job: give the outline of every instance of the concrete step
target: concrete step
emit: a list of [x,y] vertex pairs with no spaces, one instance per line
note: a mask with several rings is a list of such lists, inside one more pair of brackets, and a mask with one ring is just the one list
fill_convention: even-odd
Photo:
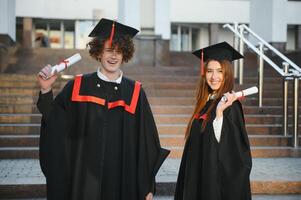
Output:
[[[252,157],[257,158],[270,158],[291,157],[301,157],[301,149],[295,149],[292,147],[282,147],[278,146],[272,147],[262,147],[256,146],[258,147],[251,147],[252,155]],[[39,154],[39,150],[38,147],[0,147],[0,159],[24,159],[26,158],[31,159],[37,159]],[[169,158],[182,158],[183,148],[182,146],[162,146],[172,151],[170,152]]]
[[35,134],[39,134],[40,128],[40,124],[34,124],[30,123],[28,124],[0,124],[0,134],[3,135],[10,135],[8,134],[15,135],[22,135]]
[[[251,182],[252,195],[259,200],[270,200],[270,198],[266,199],[267,195],[275,197],[279,195],[285,199],[288,195],[293,198],[287,200],[295,200],[293,196],[300,196],[301,192],[301,182],[299,170],[300,158],[265,158],[267,159],[259,158],[255,158],[253,161],[253,165],[250,178]],[[40,170],[39,161],[30,159],[20,159],[18,160],[1,160],[0,165],[1,176],[0,183],[0,191],[1,195],[0,199],[7,198],[29,198],[33,200],[38,200],[34,198],[41,198],[45,197],[45,179]],[[180,159],[167,159],[163,164],[156,177],[157,187],[157,195],[162,197],[165,196],[173,196],[174,192],[180,163]]]
[[[0,114],[0,123],[5,124],[12,123],[16,124],[17,123],[40,123],[41,121],[42,115],[40,114],[24,114],[6,113],[8,114],[2,113],[4,114]],[[245,117],[246,124],[281,124],[283,119],[282,115],[262,114],[257,114],[259,115],[253,114],[246,114]],[[187,124],[191,116],[192,115],[186,114],[155,114],[154,116],[156,124]],[[288,121],[291,121],[292,116],[291,115],[288,117]]]
[[0,123],[4,124],[11,123],[40,123],[41,121],[42,115],[40,114],[0,114]]
[[[245,120],[246,124],[281,124],[283,119],[283,117],[282,115],[262,114],[245,114]],[[186,114],[155,114],[154,117],[157,125],[158,124],[187,124],[191,116],[192,115]],[[290,114],[288,117],[288,121],[290,121],[292,120],[292,116]],[[1,114],[0,116],[0,123],[1,121]],[[298,116],[301,117],[301,115]]]
[[[171,105],[151,105],[151,107],[153,114],[185,114],[190,115],[193,111],[194,106],[192,105],[173,105],[171,102]],[[11,113],[22,114],[32,114],[30,113],[38,114],[39,112],[35,104],[29,105],[31,104],[3,104],[1,105],[0,106],[0,113],[13,114]],[[244,114],[263,114],[278,115],[282,114],[283,110],[283,106],[269,106],[269,105],[261,107],[261,108],[257,106],[251,106],[243,105]],[[292,106],[288,106],[288,112],[292,114]],[[299,109],[300,107],[301,109],[301,103],[300,105]]]
[[38,147],[39,145],[39,136],[38,134],[34,134],[32,135],[0,135],[0,147]]
[[[24,134],[26,135],[30,133],[38,133],[40,128],[40,124],[38,123],[32,123],[24,124],[20,123],[14,124],[9,123],[7,124],[0,124],[0,134]],[[246,128],[249,134],[264,135],[270,134],[272,135],[276,135],[282,132],[282,124],[246,124]],[[188,124],[157,124],[158,131],[160,135],[165,135],[163,134],[171,135],[169,134],[175,135],[175,134],[179,135],[183,135],[186,129],[187,125]],[[299,124],[299,128],[301,128],[301,124]]]
[[[301,199],[301,195],[252,195],[252,199],[255,200],[299,200]],[[174,200],[174,196],[169,196],[163,195],[165,196],[158,195],[157,197],[155,194],[154,199],[155,200]],[[21,198],[15,199],[6,199],[0,198],[0,200],[46,200],[46,198],[29,198],[23,199],[25,198],[19,199]]]
[[34,113],[38,114],[39,112],[35,104],[29,105],[31,104],[3,104],[1,105],[0,106],[0,113],[12,113],[27,114]]
[[[169,82],[162,82],[159,80],[151,80],[147,81],[142,81],[142,84],[143,88],[148,89],[174,89],[181,90],[185,89],[193,90],[197,89],[198,83],[189,81],[190,82],[181,82],[172,80]],[[38,90],[41,88],[40,87],[37,81],[29,81],[11,80],[13,81],[6,80],[8,81],[3,81],[0,86],[1,89],[27,89]],[[269,90],[271,87],[272,89],[282,91],[283,86],[282,82],[276,82],[278,83],[271,82],[273,83],[265,83],[263,86],[263,91]],[[60,79],[52,86],[56,89],[59,89],[63,87],[63,86],[70,80]],[[234,89],[235,91],[244,89],[250,87],[254,86],[254,84],[249,83],[241,85],[235,83]],[[293,89],[293,84],[289,84],[289,90]]]
[[[292,147],[251,147],[251,149],[252,157],[257,158],[267,158],[294,157],[301,157],[301,149],[297,149],[297,150]],[[171,150],[171,152],[169,156],[171,158],[181,158],[182,156],[183,151],[183,147],[172,147],[168,146],[164,148],[166,148]]]
[[[148,97],[148,99],[151,105],[178,105],[193,106],[195,103],[195,98],[193,97]],[[31,105],[36,104],[37,100],[38,100],[38,96],[34,96],[30,97],[26,96],[2,96],[0,99],[0,106],[7,105],[7,104],[16,105]],[[263,106],[282,106],[282,98],[274,97],[276,98],[264,98],[263,101]],[[241,101],[243,105],[248,106],[258,106],[258,101],[257,97],[253,96],[254,97],[249,97],[242,100]],[[289,98],[288,101],[289,101],[289,105],[292,105],[293,98]],[[300,97],[299,103],[301,104],[301,99]]]
[[[39,136],[38,134],[18,135],[13,135],[9,134],[11,135],[0,135],[0,147],[38,147],[39,145]],[[249,135],[249,138],[251,146],[289,146],[292,142],[292,137],[290,136],[272,135]],[[179,147],[184,146],[185,141],[184,136],[185,135],[160,135],[160,141],[162,146],[174,146],[172,147],[181,146]],[[299,143],[301,143],[301,135],[299,138]]]
[[[301,195],[252,195],[252,200],[299,200],[301,199]],[[159,195],[155,195],[154,198],[154,200],[174,200],[174,196],[170,196],[162,195],[164,196]],[[4,199],[0,197],[0,200],[46,200],[46,198],[17,198],[11,199],[4,198]],[[21,189],[23,189],[22,187]]]
[[1,107],[3,105],[11,104],[16,105],[29,105],[36,104],[36,103],[38,99],[37,95],[36,97],[32,97],[16,96],[2,96],[0,99],[0,103]]
[[[45,195],[46,197],[46,186],[42,184],[27,184],[25,185],[1,185],[0,188],[1,194],[3,195],[0,200],[46,200]],[[258,192],[254,188],[264,185],[270,189],[277,190],[283,187],[289,187],[293,186],[293,190],[298,192],[299,191],[294,184],[300,185],[299,183],[285,182],[279,182],[275,183],[267,182],[269,183],[259,182],[251,182],[253,191],[254,190]],[[252,195],[252,200],[300,200],[301,195],[278,195],[271,195],[272,193],[269,195],[258,195],[254,192],[256,194]],[[170,187],[174,188],[176,183],[157,183],[157,194],[160,193]],[[154,196],[154,200],[173,200],[174,198],[173,196],[160,195]],[[264,189],[260,189],[259,191],[265,191]],[[170,191],[167,193],[171,193]]]
[[[270,135],[249,135],[250,146],[254,147],[258,146],[261,147],[284,147],[289,146],[292,142],[292,136],[271,135]],[[160,135],[160,141],[162,146],[183,147],[185,143],[184,135]],[[301,136],[299,136],[299,142],[301,145]]]
[[[191,114],[193,111],[194,106],[176,106],[178,105],[172,106],[174,105],[168,106],[161,105],[159,106],[151,106],[152,110],[154,114]],[[282,114],[283,110],[282,106],[264,106],[260,108],[261,107],[253,106],[243,106],[244,114],[275,114],[279,115]],[[289,106],[289,113],[292,113],[292,108],[293,107]],[[300,107],[298,108],[301,108],[301,104]]]
[[0,159],[38,159],[39,157],[39,148],[37,147],[0,147]]
[[[191,89],[177,90],[179,89],[157,89],[147,88],[145,89],[147,96],[154,97],[195,97],[196,95],[196,91]],[[0,96],[37,96],[39,92],[39,89],[25,88],[0,88]],[[281,91],[283,90],[267,90],[263,92],[263,97],[281,97],[283,92]],[[293,90],[289,90],[288,93],[289,97],[293,95]],[[54,93],[56,94],[60,91],[57,89],[53,89]]]
[[[246,128],[248,133],[251,134],[258,134],[263,135],[272,134],[270,135],[278,134],[282,132],[282,125],[280,124],[246,124]],[[166,134],[179,135],[183,135],[183,132],[184,134],[187,127],[187,124],[157,124],[157,127],[160,134]],[[298,126],[301,127],[301,124]]]
[[[193,97],[148,97],[148,99],[151,105],[177,105],[194,106],[195,104],[195,98]],[[272,97],[268,98],[263,98],[263,106],[282,106],[283,102],[282,97],[281,98],[277,97],[272,98]],[[251,96],[239,101],[245,106],[254,106],[258,107],[258,98],[255,96]],[[288,98],[289,105],[293,105],[292,103],[293,99],[292,98]],[[300,97],[299,103],[301,103],[301,99]]]
[[[148,71],[151,73],[146,73],[147,69],[148,68],[144,68],[139,72],[141,73],[134,74],[134,69],[131,73],[133,74],[128,73],[124,73],[124,74],[132,79],[136,80],[145,81],[152,81],[156,80],[163,82],[170,82],[174,81],[181,82],[196,82],[200,79],[198,75],[192,75],[193,73],[188,69],[185,74],[181,73],[178,74],[174,73],[167,74],[163,74],[162,71],[154,69],[153,68]],[[0,75],[0,82],[5,81],[7,82],[12,81],[20,82],[20,81],[24,82],[27,81],[32,82],[36,82],[36,74],[32,75],[16,74],[2,74],[4,75]],[[282,82],[282,78],[278,77],[264,77],[264,82],[265,84],[274,83],[278,83]],[[258,79],[258,78],[254,76],[255,77],[244,77],[244,84],[250,84],[257,83]],[[171,72],[174,70],[170,69],[172,70],[170,70],[166,72]],[[69,73],[65,73],[66,76]]]

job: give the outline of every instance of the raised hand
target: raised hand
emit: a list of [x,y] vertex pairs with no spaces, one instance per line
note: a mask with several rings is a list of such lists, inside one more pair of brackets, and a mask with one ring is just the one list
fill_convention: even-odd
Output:
[[227,92],[227,93],[223,95],[227,98],[226,99],[225,101],[221,100],[220,101],[217,106],[216,111],[216,118],[219,118],[223,116],[223,112],[227,107],[231,106],[233,102],[237,99],[237,95],[236,97],[235,92],[232,91],[231,93]]
[[[46,65],[38,74],[37,79],[42,91],[50,91],[54,82],[56,81],[57,77],[58,77],[56,72],[55,71],[53,76],[51,76],[51,67],[50,65]],[[48,78],[49,77],[51,78]]]

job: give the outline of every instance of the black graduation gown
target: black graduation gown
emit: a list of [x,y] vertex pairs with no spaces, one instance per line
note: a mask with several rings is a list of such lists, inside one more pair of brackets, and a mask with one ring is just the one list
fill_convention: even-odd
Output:
[[[208,122],[205,130],[201,133],[201,123],[203,119],[195,119],[192,124],[190,135],[187,139],[185,146],[181,163],[176,187],[175,200],[251,200],[250,182],[249,177],[252,164],[250,149],[242,108],[239,101],[235,101],[232,105],[225,110],[223,114],[223,122],[220,142],[218,143],[215,137],[212,123],[215,116],[215,108],[211,118]],[[209,100],[200,114],[202,115],[208,108],[213,101]]]
[[[41,95],[37,105],[43,115],[42,119],[40,141],[40,164],[47,181],[47,200],[54,200],[142,200],[150,192],[155,192],[155,175],[170,151],[161,148],[156,127],[150,107],[143,89],[139,83],[123,77],[121,84],[105,82],[98,78],[97,73],[93,73],[82,76],[81,81],[70,81],[57,96],[53,102],[52,92]],[[110,104],[114,101],[116,106]]]

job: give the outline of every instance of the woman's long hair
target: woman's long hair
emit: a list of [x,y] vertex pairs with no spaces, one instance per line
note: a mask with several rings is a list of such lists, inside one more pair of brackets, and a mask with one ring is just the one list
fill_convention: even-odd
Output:
[[[224,93],[232,91],[234,86],[234,82],[233,71],[231,62],[226,60],[221,60],[223,61],[216,61],[220,63],[222,70],[223,76],[223,80],[220,87],[215,93],[215,99],[214,99],[212,104],[211,104],[206,112],[206,119],[203,120],[202,125],[202,131],[204,130],[208,122],[208,121],[211,117],[212,110],[218,102],[223,95]],[[187,139],[190,133],[191,128],[193,120],[194,120],[196,115],[200,113],[200,112],[204,107],[208,99],[209,95],[213,92],[209,85],[207,83],[205,74],[207,73],[207,69],[208,65],[211,60],[208,60],[205,64],[204,69],[205,73],[200,79],[197,88],[196,104],[194,110],[193,114],[190,119],[186,130],[185,137]]]

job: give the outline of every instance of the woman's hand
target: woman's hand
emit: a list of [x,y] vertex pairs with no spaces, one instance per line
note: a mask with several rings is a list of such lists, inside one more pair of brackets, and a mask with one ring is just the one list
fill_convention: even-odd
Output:
[[217,119],[223,116],[223,111],[233,103],[237,98],[238,97],[234,94],[236,93],[232,91],[231,93],[227,92],[227,93],[223,95],[225,96],[227,100],[226,101],[222,101],[222,99],[218,104],[216,110],[216,117]]
[[[49,65],[47,65],[40,71],[37,77],[38,82],[41,88],[41,91],[50,91],[52,87],[57,78],[58,77],[56,71],[52,77],[51,78],[51,66]],[[50,77],[49,79],[46,78]]]
[[146,197],[145,196],[145,200],[153,200],[153,194],[152,193],[148,193]]

